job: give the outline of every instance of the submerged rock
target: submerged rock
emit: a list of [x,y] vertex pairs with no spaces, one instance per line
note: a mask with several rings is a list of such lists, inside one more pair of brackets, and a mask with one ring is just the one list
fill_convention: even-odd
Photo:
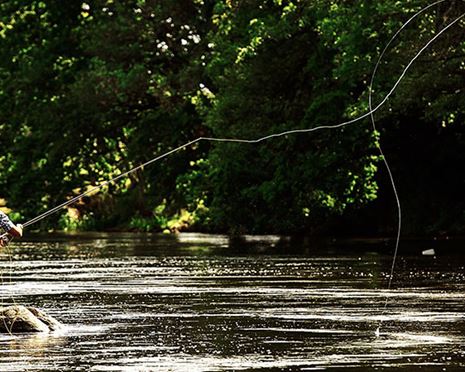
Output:
[[62,329],[63,325],[55,319],[37,308],[31,307],[27,307],[20,305],[15,305],[2,308],[0,308],[0,332],[5,333],[16,333],[39,332],[45,332],[56,331]]

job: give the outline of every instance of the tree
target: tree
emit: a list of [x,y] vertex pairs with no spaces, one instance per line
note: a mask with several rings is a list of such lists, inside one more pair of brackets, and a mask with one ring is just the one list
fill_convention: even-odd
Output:
[[[192,64],[190,58],[202,49],[204,25],[209,6],[190,1],[171,2],[139,1],[104,1],[63,3],[51,1],[36,1],[26,7],[15,1],[3,5],[3,55],[9,56],[2,64],[2,114],[4,149],[2,182],[10,203],[28,217],[52,206],[94,184],[110,178],[129,168],[189,139],[199,130],[199,119],[189,99],[189,92],[196,89],[198,67]],[[118,199],[126,204],[116,212],[128,212],[110,223],[115,223],[134,214],[148,212],[174,188],[177,175],[188,166],[188,160],[203,148],[183,154],[144,175],[140,173],[105,190],[101,203],[82,201],[78,206],[81,212],[101,213],[99,219],[115,213],[112,195],[129,195]],[[149,204],[144,201],[147,194],[156,195]],[[132,200],[131,208],[127,208],[128,198]],[[11,30],[7,21],[15,25]]]
[[[227,2],[217,7],[214,19],[216,27],[211,39],[214,46],[208,69],[214,95],[205,121],[215,135],[221,137],[255,138],[287,130],[335,124],[352,115],[347,109],[357,101],[362,91],[361,81],[367,73],[363,66],[348,74],[337,72],[337,48],[328,47],[319,24],[326,5],[275,1],[271,2],[243,2],[236,6]],[[221,229],[233,228],[241,231],[264,232],[286,232],[307,231],[318,226],[330,216],[342,214],[349,206],[361,206],[376,197],[375,176],[377,157],[374,147],[376,137],[365,124],[339,130],[325,131],[270,140],[257,146],[220,144],[211,151],[209,181],[206,186],[210,188],[213,223]]]
[[[406,19],[424,6],[424,1],[340,2],[326,0],[310,1],[151,0],[39,1],[25,2],[14,0],[0,4],[0,146],[0,185],[9,204],[26,219],[136,165],[200,136],[255,138],[292,129],[334,125],[368,111],[368,86],[374,65],[383,46]],[[374,133],[368,120],[340,128],[277,138],[255,145],[200,142],[105,189],[99,196],[77,202],[74,212],[86,229],[132,225],[146,229],[163,229],[171,218],[189,219],[173,228],[187,227],[213,231],[290,233],[314,231],[348,219],[366,221],[376,220],[391,197],[379,160],[376,144],[380,137],[400,186],[401,197],[411,218],[410,229],[459,229],[465,219],[461,197],[463,178],[463,74],[462,57],[464,52],[463,21],[444,35],[416,61],[386,105],[375,114],[380,133]],[[413,55],[446,24],[465,11],[463,2],[448,1],[435,5],[404,30],[385,57],[374,83],[374,102],[381,102]],[[430,166],[442,177],[430,177]]]

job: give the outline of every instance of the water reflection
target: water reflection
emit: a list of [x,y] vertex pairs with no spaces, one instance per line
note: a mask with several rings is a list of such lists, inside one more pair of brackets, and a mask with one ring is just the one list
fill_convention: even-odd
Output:
[[[384,290],[391,257],[375,253],[370,249],[329,255],[306,247],[303,252],[283,255],[282,250],[287,238],[273,237],[264,239],[245,237],[241,248],[229,249],[230,239],[224,236],[182,235],[174,237],[123,234],[86,235],[78,236],[34,237],[29,241],[12,245],[13,262],[0,261],[0,268],[4,275],[11,270],[11,282],[4,281],[1,292],[4,303],[13,302],[41,307],[68,325],[65,333],[45,336],[0,336],[0,370],[129,370],[183,371],[324,369],[331,367],[364,369],[396,367],[459,368],[465,367],[464,262],[461,258],[405,256],[400,259],[396,282],[400,289]],[[384,314],[381,308],[387,296],[389,306]],[[381,320],[380,337],[373,333]]]

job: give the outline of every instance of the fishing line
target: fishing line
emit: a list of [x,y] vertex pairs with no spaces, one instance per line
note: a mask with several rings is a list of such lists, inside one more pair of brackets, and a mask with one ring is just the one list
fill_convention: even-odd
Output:
[[[391,267],[388,280],[387,291],[391,289],[394,273],[395,265],[398,254],[398,250],[400,241],[402,222],[402,212],[400,200],[392,172],[379,140],[376,144],[388,174],[389,179],[394,194],[397,207],[397,233],[395,243],[395,247],[392,259]],[[369,95],[368,99],[369,103],[370,117],[374,133],[377,132],[372,106],[373,83],[381,61],[393,42],[397,37],[407,26],[410,22],[425,11],[434,6],[447,0],[439,0],[423,8],[411,17],[396,31],[380,54],[373,70],[368,90],[369,90]],[[389,297],[386,293],[384,304],[382,311],[382,315],[384,315],[386,311]],[[379,336],[381,326],[383,321],[382,316],[375,332],[376,336]]]
[[[25,228],[40,221],[66,207],[74,203],[83,197],[97,191],[103,187],[110,184],[168,156],[201,141],[256,144],[274,138],[295,134],[309,133],[325,129],[337,129],[358,122],[370,116],[373,128],[376,132],[376,127],[373,114],[383,106],[394,92],[412,65],[425,50],[439,37],[451,27],[460,21],[465,16],[465,12],[442,29],[421,48],[408,63],[390,90],[378,104],[373,108],[372,103],[372,88],[375,76],[381,60],[391,43],[408,24],[412,20],[417,16],[429,8],[447,0],[440,0],[422,9],[415,14],[407,21],[403,25],[393,36],[380,55],[372,74],[369,89],[369,111],[355,118],[333,125],[323,125],[310,128],[298,129],[289,130],[264,136],[256,139],[225,138],[213,137],[199,137],[164,153],[113,178],[109,179],[66,201],[37,216],[23,224]],[[388,163],[385,157],[379,142],[377,145],[384,163],[388,172],[390,181],[394,191],[398,210],[398,225],[396,243],[391,270],[389,277],[388,291],[391,287],[400,238],[401,228],[401,209],[400,202],[392,173]],[[387,296],[384,307],[385,312],[388,303]],[[4,233],[0,238],[6,237],[7,233]],[[379,326],[376,332],[379,333]]]
[[[8,271],[9,274],[7,280],[11,287],[12,283],[12,270],[13,264],[12,253],[8,243],[6,243],[6,245],[2,247],[6,250],[6,254],[8,258],[8,261],[10,268]],[[7,316],[3,317],[3,324],[6,330],[11,337],[12,334],[12,330],[14,322],[9,326],[6,317]],[[5,283],[3,272],[0,272],[0,276],[1,286],[4,287]],[[5,296],[1,295],[1,308],[5,307]],[[11,293],[10,298],[10,299],[15,306],[17,305],[16,301],[12,294]],[[13,236],[9,241],[10,242],[14,240]]]
[[438,38],[446,31],[464,17],[464,13],[441,30],[422,47],[408,63],[388,93],[384,97],[381,102],[367,112],[355,118],[333,125],[323,125],[310,128],[294,129],[268,135],[254,139],[227,138],[213,137],[199,137],[164,153],[150,160],[96,186],[49,210],[37,216],[23,224],[25,228],[41,220],[74,203],[83,197],[98,190],[103,187],[131,174],[170,155],[201,141],[256,144],[267,140],[293,134],[298,134],[309,133],[325,129],[335,129],[350,125],[362,120],[370,116],[381,108],[395,91],[409,69],[422,53]]

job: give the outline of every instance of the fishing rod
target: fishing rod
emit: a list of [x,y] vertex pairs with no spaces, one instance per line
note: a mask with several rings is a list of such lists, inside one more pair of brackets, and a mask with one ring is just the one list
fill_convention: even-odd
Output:
[[[387,101],[397,88],[412,65],[419,57],[431,44],[451,27],[464,18],[465,13],[461,15],[447,25],[426,43],[414,56],[405,67],[397,80],[389,91],[379,103],[374,108],[372,104],[373,83],[379,66],[382,59],[392,43],[396,38],[414,18],[433,6],[446,1],[447,0],[439,0],[423,8],[406,21],[395,33],[381,53],[373,70],[369,87],[369,111],[355,118],[333,125],[323,125],[310,128],[298,129],[294,129],[268,135],[254,139],[227,138],[209,137],[199,137],[164,153],[117,176],[105,181],[74,197],[52,208],[24,223],[22,227],[26,228],[38,222],[76,202],[85,196],[97,191],[103,187],[112,183],[164,158],[181,150],[202,141],[215,142],[228,142],[233,143],[256,144],[274,138],[295,134],[303,134],[325,129],[335,129],[356,123],[370,116],[373,130],[377,131],[374,117],[374,113],[384,106]],[[391,288],[397,254],[400,240],[401,230],[401,206],[397,190],[391,170],[388,162],[379,143],[376,144],[388,172],[389,177],[394,193],[396,201],[398,213],[398,221],[395,248],[389,278],[387,290]],[[386,296],[383,312],[386,310],[388,299]],[[1,240],[9,234],[5,232],[0,238]],[[380,323],[375,333],[379,336]]]
[[[408,63],[390,90],[384,97],[375,107],[371,107],[367,112],[355,118],[333,125],[322,125],[310,128],[297,129],[293,129],[268,135],[254,139],[207,137],[202,136],[179,146],[164,153],[115,177],[105,181],[78,195],[54,207],[24,223],[23,226],[25,228],[30,226],[68,206],[76,202],[87,195],[97,191],[103,187],[110,184],[139,170],[181,150],[202,141],[213,142],[226,142],[235,143],[256,144],[271,139],[294,134],[298,134],[309,133],[325,129],[336,129],[353,124],[371,116],[383,106],[394,92],[412,65],[429,46],[451,27],[460,21],[465,15],[464,13],[442,29],[422,47]],[[437,2],[438,3],[447,0],[442,0]]]
[[[422,47],[415,55],[406,66],[390,90],[378,104],[367,112],[355,118],[333,125],[323,125],[310,128],[298,129],[294,129],[276,133],[253,139],[228,138],[210,137],[200,137],[181,145],[158,156],[125,172],[98,185],[54,207],[24,223],[23,227],[27,227],[47,217],[72,204],[79,200],[83,197],[98,190],[107,185],[112,183],[168,156],[201,141],[242,143],[255,144],[271,139],[288,135],[308,133],[325,129],[335,129],[350,125],[371,116],[382,107],[394,92],[412,65],[425,50],[438,38],[451,27],[461,20],[465,16],[465,12],[441,30]],[[435,3],[419,11],[418,14],[437,3]],[[447,0],[443,0],[436,2],[439,3]]]

